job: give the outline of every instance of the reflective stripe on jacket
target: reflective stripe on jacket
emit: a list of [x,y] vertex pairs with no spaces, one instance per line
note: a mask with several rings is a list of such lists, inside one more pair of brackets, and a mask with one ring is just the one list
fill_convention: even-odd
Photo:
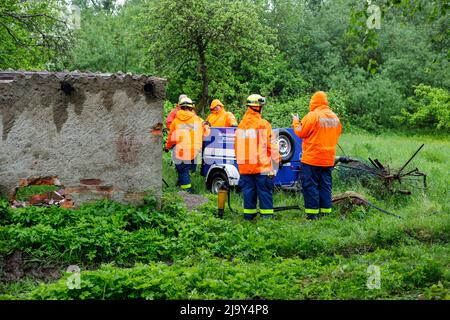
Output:
[[310,111],[301,121],[301,122],[294,120],[292,124],[295,132],[297,136],[303,139],[302,148],[302,155],[301,162],[314,166],[330,167],[334,165],[334,161],[338,140],[342,131],[342,127],[339,119],[335,113],[329,107],[325,92],[318,92],[312,96],[310,104]]
[[272,159],[273,160],[279,163],[281,158],[280,157],[277,146],[274,140],[272,129],[270,123],[266,120],[262,119],[261,114],[249,108],[245,114],[236,131],[235,140],[235,149],[236,159],[240,174],[251,174],[268,173],[273,171]]
[[194,160],[202,147],[203,137],[209,135],[210,132],[209,127],[205,127],[203,120],[192,112],[191,111],[179,110],[170,127],[170,131],[166,145],[166,148],[171,149],[175,144],[175,157],[180,160]]

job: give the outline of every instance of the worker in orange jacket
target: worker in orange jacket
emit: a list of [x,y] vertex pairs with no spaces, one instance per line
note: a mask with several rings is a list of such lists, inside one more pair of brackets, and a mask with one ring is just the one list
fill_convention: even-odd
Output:
[[209,135],[210,129],[208,125],[204,123],[204,121],[194,113],[194,106],[192,100],[187,97],[185,97],[180,100],[180,110],[176,113],[176,117],[171,124],[168,138],[165,149],[166,153],[175,146],[173,157],[178,176],[178,185],[180,185],[181,189],[191,193],[192,189],[190,177],[190,170],[195,171],[196,165],[196,158],[202,149],[203,137]]
[[235,117],[232,112],[227,112],[223,104],[219,99],[216,99],[211,102],[210,109],[211,113],[206,120],[212,127],[237,127],[237,122]]
[[339,118],[329,107],[327,97],[325,92],[319,91],[312,96],[309,106],[309,112],[300,122],[298,115],[292,114],[293,121],[292,125],[294,129],[295,134],[303,140],[302,144],[301,173],[302,186],[304,199],[305,211],[308,219],[315,219],[331,213],[332,203],[332,169],[334,165],[336,149],[339,137],[342,131],[342,127]]
[[187,97],[187,95],[183,94],[181,94],[178,99],[178,103],[177,104],[169,113],[166,120],[166,128],[169,129],[171,124],[175,118],[178,111],[181,110],[180,104],[179,104],[182,99]]
[[244,219],[249,220],[253,220],[257,214],[257,197],[259,200],[260,213],[262,217],[273,217],[273,195],[274,183],[273,179],[275,174],[273,162],[280,164],[281,158],[274,140],[272,129],[270,123],[266,120],[262,118],[261,111],[266,102],[265,98],[259,95],[253,94],[248,97],[247,102],[247,110],[236,131],[235,142],[235,150],[236,158],[240,175],[239,184],[244,197]]

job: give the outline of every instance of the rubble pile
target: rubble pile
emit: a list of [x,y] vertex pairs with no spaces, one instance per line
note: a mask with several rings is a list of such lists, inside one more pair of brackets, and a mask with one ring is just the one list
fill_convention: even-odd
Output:
[[31,206],[41,206],[39,207],[56,205],[63,208],[72,208],[74,204],[70,196],[65,194],[63,189],[59,190],[31,196],[28,200],[24,201],[15,200],[17,199],[12,200],[11,207],[16,208],[21,208]]
[[[16,208],[22,208],[30,206],[35,206],[48,207],[54,205],[64,208],[72,208],[74,204],[71,196],[65,193],[64,185],[62,187],[60,180],[55,176],[48,177],[34,177],[27,179],[20,178],[19,184],[10,200],[11,207]],[[17,195],[20,188],[28,187],[29,186],[55,186],[60,188],[55,191],[51,191],[43,193],[37,194],[32,195],[25,200],[18,200]]]

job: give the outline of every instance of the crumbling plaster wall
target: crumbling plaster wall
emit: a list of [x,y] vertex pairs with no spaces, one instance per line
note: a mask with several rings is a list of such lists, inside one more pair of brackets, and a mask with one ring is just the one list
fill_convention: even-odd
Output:
[[166,83],[164,79],[126,74],[51,73],[46,72],[0,72],[0,191],[3,196],[11,196],[21,179],[43,176],[57,176],[76,205],[85,201],[106,198],[125,202],[139,203],[146,191],[151,190],[160,196],[162,177],[162,154],[161,149],[163,110],[163,103]]

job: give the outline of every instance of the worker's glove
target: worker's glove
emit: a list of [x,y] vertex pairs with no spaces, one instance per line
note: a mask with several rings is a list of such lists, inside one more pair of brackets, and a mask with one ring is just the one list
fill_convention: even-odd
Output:
[[168,153],[170,150],[169,148],[165,147],[164,150],[164,152]]
[[348,163],[353,161],[350,157],[340,156],[338,157],[336,157],[336,164],[340,162],[341,163],[347,164]]
[[205,125],[210,127],[211,125],[209,121],[205,121],[204,123]]
[[299,121],[299,115],[297,114],[291,114],[293,121]]

